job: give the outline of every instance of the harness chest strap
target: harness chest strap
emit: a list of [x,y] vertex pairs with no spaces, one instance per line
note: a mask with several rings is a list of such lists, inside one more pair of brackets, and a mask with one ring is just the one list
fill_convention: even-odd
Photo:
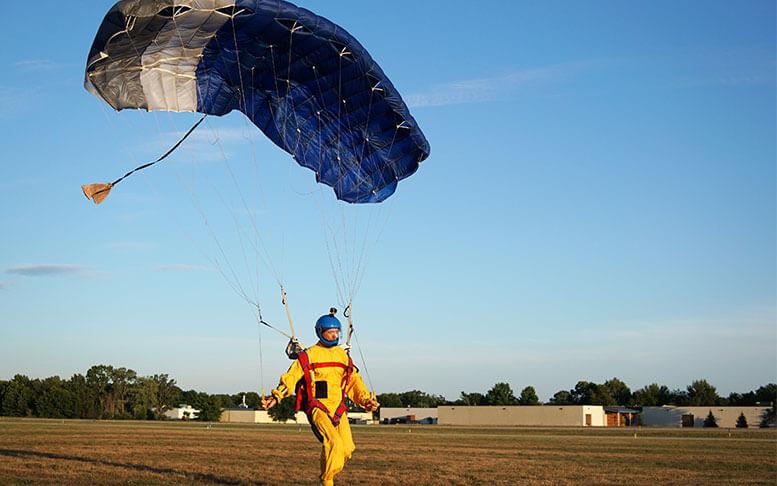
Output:
[[[306,404],[305,413],[310,417],[314,408],[318,408],[329,416],[329,411],[323,403],[315,397],[313,379],[313,370],[320,368],[333,367],[339,367],[345,370],[342,386],[342,397],[341,402],[330,419],[335,427],[338,425],[343,414],[347,411],[345,390],[350,382],[350,378],[353,371],[354,365],[349,355],[348,358],[348,364],[337,362],[325,362],[311,363],[307,352],[303,351],[297,356],[303,371],[304,389]],[[298,386],[297,393],[296,410],[301,410],[303,405],[303,400],[302,391]]]

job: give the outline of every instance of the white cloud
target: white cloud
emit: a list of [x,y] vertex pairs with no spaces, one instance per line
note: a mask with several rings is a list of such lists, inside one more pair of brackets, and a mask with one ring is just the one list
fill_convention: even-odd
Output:
[[[192,133],[187,140],[206,142],[213,145],[236,142],[244,143],[244,142],[257,139],[259,134],[259,129],[252,125],[247,125],[243,127],[215,128],[204,126]],[[182,137],[185,132],[170,134],[171,138]]]
[[[203,124],[188,136],[186,140],[175,150],[178,162],[197,164],[231,161],[233,157],[229,149],[231,147],[242,148],[249,145],[261,135],[259,129],[253,126],[242,128],[237,127],[233,128],[215,129]],[[140,144],[132,151],[137,157],[138,164],[150,162],[154,160],[176,144],[185,134],[187,130],[161,131],[155,141],[149,141]]]
[[51,276],[74,277],[84,277],[94,275],[95,272],[91,268],[76,264],[21,264],[6,269],[5,273],[31,277],[47,277]]
[[13,282],[5,281],[0,281],[0,291],[9,289],[13,284],[11,283]]
[[457,104],[485,102],[511,98],[524,89],[560,80],[589,67],[594,63],[568,63],[515,71],[499,76],[449,82],[435,86],[432,90],[420,93],[412,94],[405,99],[410,107],[444,106]]
[[32,60],[25,60],[19,61],[14,63],[14,67],[18,70],[22,72],[33,72],[50,71],[55,69],[59,66],[52,61],[43,59],[34,59]]

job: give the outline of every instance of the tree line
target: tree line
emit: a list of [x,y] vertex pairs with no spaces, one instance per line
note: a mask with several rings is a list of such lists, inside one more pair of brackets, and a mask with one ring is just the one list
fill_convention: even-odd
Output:
[[[753,406],[757,405],[772,406],[777,402],[777,384],[771,383],[745,393],[731,393],[726,397],[720,396],[714,386],[704,379],[695,380],[684,389],[673,389],[655,382],[632,392],[628,385],[618,378],[613,378],[600,384],[587,381],[579,381],[573,389],[557,391],[546,404],[553,405],[616,405],[637,407],[670,405],[681,406]],[[377,396],[381,404],[388,407],[431,407],[443,405],[481,406],[486,405],[511,406],[543,404],[539,399],[533,386],[525,386],[517,397],[509,383],[497,383],[485,393],[475,392],[461,392],[459,399],[450,402],[441,396],[427,394],[417,390],[400,393],[385,393]]]
[[714,386],[704,379],[695,380],[684,389],[671,389],[667,386],[656,383],[649,384],[633,392],[624,382],[617,378],[613,378],[601,384],[580,380],[573,389],[557,391],[548,403],[555,404],[615,405],[634,406],[661,406],[665,405],[686,406],[753,406],[757,405],[772,406],[777,399],[777,384],[771,383],[745,393],[732,392],[726,397],[720,396]]
[[[618,378],[613,378],[600,384],[587,381],[579,381],[571,390],[560,390],[546,403],[553,405],[592,405],[653,406],[673,405],[678,406],[754,406],[760,404],[771,406],[777,399],[777,384],[771,383],[760,387],[756,390],[745,393],[731,393],[726,397],[721,397],[717,392],[716,388],[704,379],[695,380],[684,389],[671,389],[667,386],[654,383],[645,386],[633,392],[628,385]],[[509,383],[496,383],[486,394],[461,392],[460,399],[452,403],[456,405],[537,405],[542,404],[537,397],[534,387],[526,386],[516,398]]]
[[[251,391],[234,394],[210,394],[194,390],[182,390],[168,374],[142,376],[130,368],[96,365],[88,369],[85,375],[75,374],[68,380],[57,376],[41,379],[31,379],[23,375],[17,375],[8,381],[0,380],[0,416],[95,419],[162,419],[166,411],[180,404],[190,405],[199,411],[198,420],[218,421],[222,408],[238,406],[244,401],[249,408],[260,408],[260,398],[258,393]],[[616,377],[599,384],[580,380],[573,389],[557,391],[546,404],[555,405],[618,405],[639,407],[668,405],[685,406],[741,406],[758,405],[771,406],[770,417],[774,421],[777,399],[777,384],[771,383],[745,393],[731,393],[726,397],[719,396],[715,387],[703,379],[694,381],[684,389],[672,389],[654,382],[633,392],[624,382]],[[383,407],[434,407],[446,405],[471,406],[497,405],[502,406],[542,405],[533,386],[525,386],[516,397],[509,383],[497,383],[484,393],[462,391],[459,398],[454,401],[418,390],[380,394],[376,397]],[[283,419],[293,416],[294,397],[289,397],[279,406],[270,411],[274,418]],[[351,410],[358,410],[353,404],[349,403]]]
[[[151,376],[142,376],[131,369],[106,365],[94,365],[84,374],[74,374],[69,380],[56,376],[40,379],[31,379],[24,375],[17,374],[10,380],[0,380],[0,416],[90,419],[122,419],[151,420],[165,418],[163,413],[180,404],[187,404],[199,410],[199,420],[218,421],[222,408],[242,404],[243,393],[232,395],[218,394],[212,395],[194,390],[183,390],[166,374],[155,374]],[[257,392],[245,392],[245,400],[248,407],[258,407],[260,400]]]

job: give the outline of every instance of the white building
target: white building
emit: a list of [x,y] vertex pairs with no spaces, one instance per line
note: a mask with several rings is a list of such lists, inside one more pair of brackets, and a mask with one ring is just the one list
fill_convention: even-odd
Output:
[[374,424],[375,422],[373,418],[373,412],[348,412],[347,414],[348,420],[357,424]]
[[164,412],[164,416],[170,419],[177,420],[192,420],[197,418],[200,412],[200,410],[194,408],[189,405],[182,404],[175,408],[173,408]]

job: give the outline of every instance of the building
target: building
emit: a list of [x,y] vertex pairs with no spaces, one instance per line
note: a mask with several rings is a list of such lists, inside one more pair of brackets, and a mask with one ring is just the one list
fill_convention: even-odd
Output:
[[197,418],[200,412],[200,410],[194,408],[189,405],[182,404],[177,407],[170,409],[164,412],[164,416],[169,419],[176,420],[192,420]]
[[372,412],[348,412],[347,416],[349,420],[349,423],[363,425],[370,425],[375,423]]
[[[265,410],[258,410],[241,407],[230,407],[223,409],[219,421],[225,423],[246,423],[267,424],[276,423]],[[348,412],[348,418],[351,423],[362,424],[373,424],[372,413],[366,413]],[[306,414],[303,412],[296,412],[295,419],[283,422],[289,424],[309,424]]]
[[[550,404],[539,406],[442,406],[437,409],[438,423],[442,425],[481,426],[586,426],[603,427],[647,426],[666,427],[702,427],[705,419],[711,411],[718,426],[724,428],[734,428],[740,415],[744,415],[747,421],[748,427],[759,427],[763,418],[769,407],[747,406],[706,406],[684,407],[671,406],[634,408],[618,406],[578,405],[555,406]],[[410,415],[409,409],[388,409],[397,415]],[[384,423],[384,411],[381,409],[381,422]]]
[[605,412],[602,406],[584,405],[568,405],[564,406],[544,405],[536,406],[444,406],[438,407],[438,423],[442,425],[485,426],[605,426]]
[[[223,409],[219,421],[225,423],[256,423],[263,424],[278,423],[272,419],[267,411],[263,410],[258,410],[241,407],[229,407]],[[286,423],[308,424],[309,423],[304,412],[297,412],[294,420],[287,421]]]
[[658,407],[642,407],[641,423],[645,426],[680,427],[703,427],[704,421],[711,411],[716,420],[718,427],[727,428],[734,428],[741,413],[745,415],[748,426],[754,428],[759,427],[765,413],[770,409],[769,407],[749,406],[666,406]]
[[640,425],[640,409],[627,407],[615,406],[603,406],[606,420],[606,426],[609,427],[635,426]]
[[407,407],[406,408],[396,407],[380,407],[380,423],[419,423],[434,424],[438,423],[438,408]]

